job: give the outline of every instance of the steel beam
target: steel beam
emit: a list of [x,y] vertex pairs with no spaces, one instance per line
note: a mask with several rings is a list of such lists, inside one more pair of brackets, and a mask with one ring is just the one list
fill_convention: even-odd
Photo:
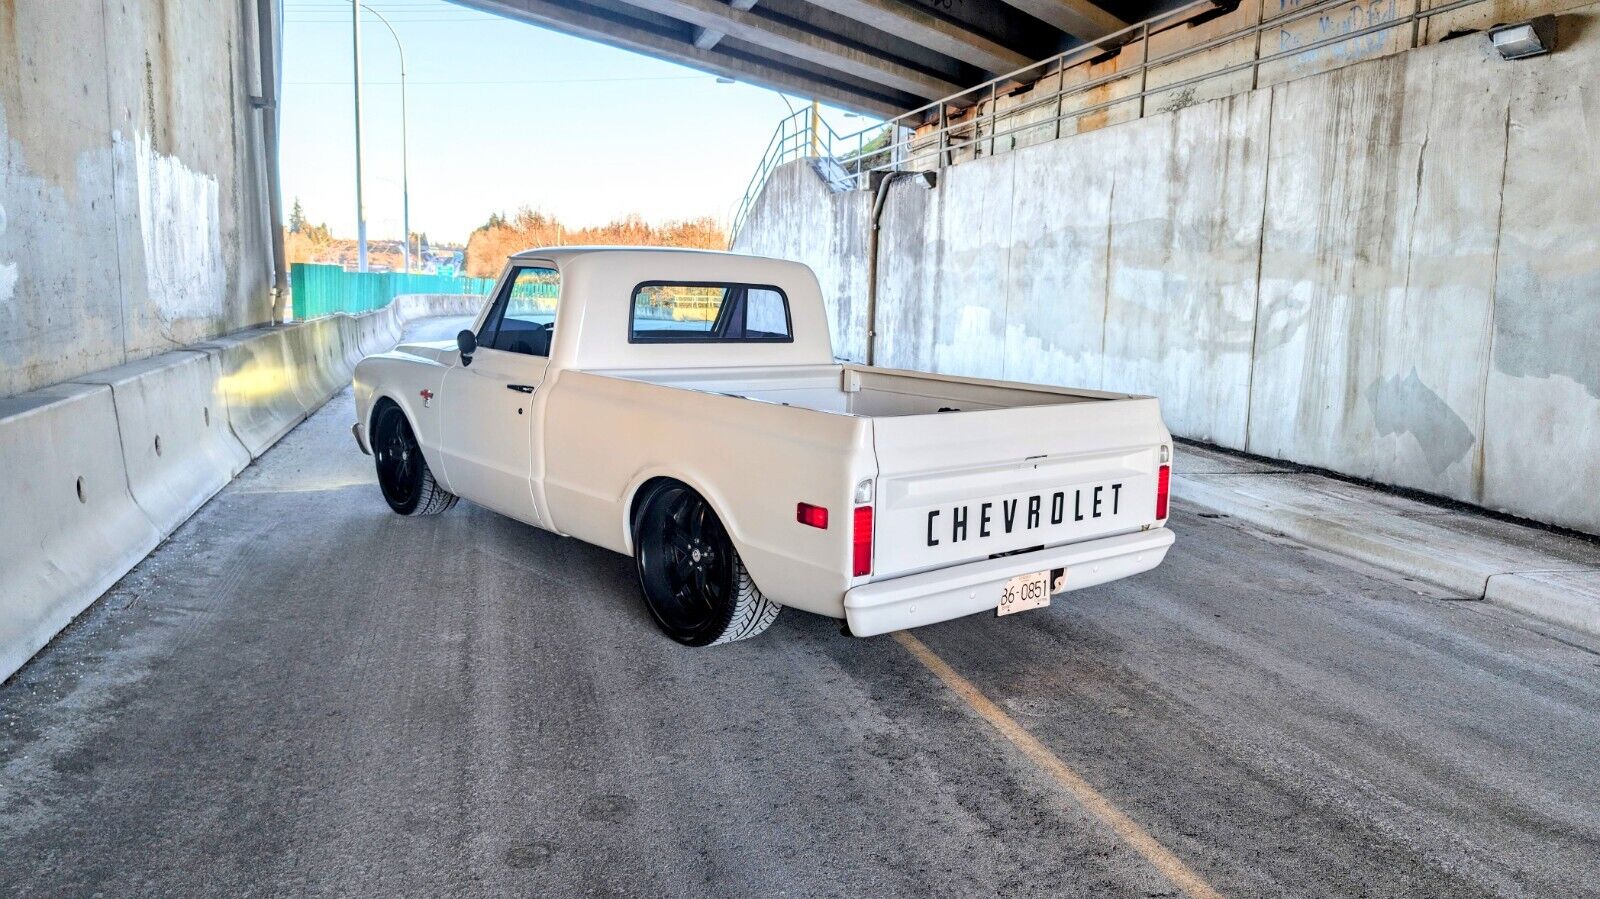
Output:
[[1128,23],[1088,0],[1002,0],[1007,4],[1021,11],[1084,41],[1088,42],[1127,27]]
[[722,32],[698,27],[694,29],[692,42],[694,46],[702,50],[712,50],[726,35]]
[[872,52],[847,45],[828,35],[823,35],[792,26],[782,21],[732,7],[720,0],[625,0],[629,5],[673,18],[708,31],[715,31],[774,52],[881,85],[887,88],[931,100],[961,91],[962,86],[943,78],[920,71]]
[[719,50],[701,50],[688,41],[548,0],[450,0],[456,4],[680,64],[713,74],[823,101],[841,108],[889,119],[915,105],[896,98],[902,92],[862,90],[845,83],[814,77],[784,67],[730,55]]
[[956,23],[935,16],[913,5],[889,0],[809,0],[821,7],[881,31],[904,38],[946,56],[960,60],[992,74],[1003,74],[1023,67],[1034,61],[1026,55],[967,29]]
[[[711,50],[727,35],[723,32],[698,27],[694,30],[693,41],[694,45],[703,50]],[[757,0],[730,0],[730,6],[739,10],[747,11],[756,5]]]

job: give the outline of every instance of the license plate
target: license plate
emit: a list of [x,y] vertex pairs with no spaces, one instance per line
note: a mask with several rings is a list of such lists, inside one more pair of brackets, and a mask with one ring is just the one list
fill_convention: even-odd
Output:
[[1050,571],[1041,571],[1017,576],[1006,581],[1002,589],[997,608],[997,614],[1003,616],[1050,605]]

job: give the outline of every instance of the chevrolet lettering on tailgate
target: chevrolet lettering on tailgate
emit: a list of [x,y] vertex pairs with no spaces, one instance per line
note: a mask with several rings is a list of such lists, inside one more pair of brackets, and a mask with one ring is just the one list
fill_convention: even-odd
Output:
[[975,537],[980,538],[1037,530],[1046,525],[1057,526],[1069,520],[1079,522],[1118,514],[1121,504],[1122,482],[1088,488],[1077,488],[996,501],[934,509],[927,513],[926,546],[939,546],[944,541],[959,543]]

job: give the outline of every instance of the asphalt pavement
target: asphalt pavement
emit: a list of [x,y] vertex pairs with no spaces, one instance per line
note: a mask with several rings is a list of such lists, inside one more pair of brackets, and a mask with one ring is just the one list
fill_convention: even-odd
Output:
[[[353,404],[347,390],[260,459],[0,690],[0,895],[941,896],[1600,896],[1600,645],[1591,639],[1274,536],[1192,504],[1175,505],[1176,547],[1155,572],[1065,596],[1046,609],[1005,618],[974,616],[894,637],[852,639],[834,621],[788,610],[763,637],[718,648],[686,649],[658,634],[640,602],[629,558],[532,529],[465,502],[442,516],[413,520],[391,514],[349,432]],[[426,336],[453,335],[455,320],[425,323]]]

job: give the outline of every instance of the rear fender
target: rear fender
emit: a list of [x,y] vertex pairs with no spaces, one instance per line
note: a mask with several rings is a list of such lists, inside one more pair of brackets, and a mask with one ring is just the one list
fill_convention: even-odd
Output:
[[658,479],[666,479],[683,483],[708,501],[736,548],[742,552],[745,544],[741,537],[737,522],[728,512],[729,504],[701,478],[663,467],[652,467],[636,475],[626,492],[622,508],[620,545],[624,553],[632,555],[634,551],[633,534],[633,519],[637,511],[635,507],[646,484]]
[[666,478],[683,483],[705,498],[723,525],[758,589],[771,600],[806,611],[838,618],[844,617],[842,602],[845,585],[842,577],[830,571],[809,571],[816,564],[791,553],[775,552],[753,545],[740,521],[731,510],[737,505],[712,486],[712,478],[663,467],[651,467],[639,473],[630,484],[618,518],[619,533],[614,547],[631,556],[634,550],[632,520],[641,490],[653,479]]

